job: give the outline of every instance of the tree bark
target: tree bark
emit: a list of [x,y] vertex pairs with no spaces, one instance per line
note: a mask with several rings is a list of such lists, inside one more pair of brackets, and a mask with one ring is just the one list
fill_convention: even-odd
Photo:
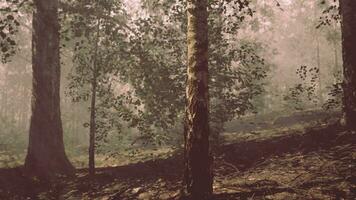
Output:
[[69,161],[65,153],[63,138],[63,131],[61,119],[60,104],[60,69],[59,46],[59,33],[58,10],[58,0],[34,0],[35,9],[33,15],[32,57],[33,73],[32,108],[32,113],[30,125],[29,142],[27,156],[25,162],[25,169],[26,173],[43,178],[51,178],[56,174],[63,174],[70,175],[74,174],[74,168]]
[[93,76],[91,86],[92,86],[91,97],[91,106],[90,111],[91,109],[90,118],[90,132],[89,151],[89,174],[94,176],[95,172],[95,150],[96,120],[96,103],[97,83],[97,79],[98,73],[97,62],[99,37],[100,25],[100,19],[98,19],[97,26],[96,34],[97,34],[94,47],[93,64],[93,70],[92,68]]
[[212,173],[212,158],[209,147],[209,99],[208,82],[209,78],[208,65],[208,25],[207,20],[208,16],[207,7],[207,0],[188,0],[187,10],[188,18],[188,32],[187,36],[188,48],[188,67],[187,71],[188,75],[186,92],[187,102],[186,113],[185,148],[185,176],[186,194],[192,199],[201,200],[210,199],[213,190],[212,187],[213,180]]
[[343,88],[344,92],[344,113],[346,125],[351,129],[356,130],[356,0],[340,0],[340,4],[342,19],[342,48],[343,52],[344,72]]

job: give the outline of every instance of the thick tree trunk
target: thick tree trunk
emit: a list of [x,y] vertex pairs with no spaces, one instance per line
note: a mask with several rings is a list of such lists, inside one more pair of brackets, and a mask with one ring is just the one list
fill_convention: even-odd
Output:
[[340,0],[340,4],[342,17],[342,42],[344,69],[344,80],[343,84],[344,96],[344,110],[346,125],[350,128],[356,130],[356,0]]
[[74,168],[69,161],[65,153],[60,108],[60,70],[59,47],[59,33],[58,10],[58,0],[34,0],[35,10],[33,16],[33,36],[32,40],[33,68],[32,114],[30,125],[29,142],[28,151],[25,163],[25,169],[28,174],[44,178],[50,178],[57,174],[74,174]]
[[212,157],[209,148],[209,101],[208,82],[209,78],[208,65],[208,27],[207,20],[208,16],[207,7],[207,0],[188,0],[188,34],[187,38],[188,46],[188,76],[186,92],[187,99],[186,116],[185,145],[185,160],[186,164],[185,175],[186,192],[191,199],[198,200],[202,200],[209,199],[212,194]]

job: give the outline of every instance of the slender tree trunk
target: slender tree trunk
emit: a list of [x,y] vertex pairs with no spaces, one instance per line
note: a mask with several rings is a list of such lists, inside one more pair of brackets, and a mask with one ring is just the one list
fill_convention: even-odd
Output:
[[339,71],[339,61],[338,46],[336,41],[333,42],[334,54],[334,67],[332,68],[333,78],[333,82],[336,83],[340,80],[338,80],[338,75],[337,75]]
[[[322,90],[321,72],[321,64],[320,47],[320,42],[319,33],[318,29],[313,28],[314,32],[313,30],[314,34],[316,43],[316,63],[318,71],[318,92],[319,104],[322,108],[323,103],[324,105]],[[317,11],[317,7],[315,7],[313,8],[314,12],[314,19],[317,19],[318,14]],[[314,6],[316,6],[315,4]]]
[[92,85],[92,91],[91,106],[90,121],[90,125],[89,152],[89,173],[90,175],[94,175],[95,173],[95,145],[96,119],[96,78],[93,78]]
[[[94,72],[94,76],[92,82],[92,87],[91,106],[90,111],[91,109],[90,116],[90,127],[89,146],[89,173],[90,175],[94,175],[95,173],[95,145],[96,121],[96,95],[97,89],[96,76],[96,72]],[[97,67],[93,68],[96,69],[96,68]]]
[[22,101],[27,99],[27,91],[26,87],[22,86],[21,87],[21,98],[20,103],[19,107],[17,107],[21,109],[17,112],[19,112],[18,127],[23,130],[25,130],[26,126],[26,122],[28,121],[27,116],[27,106],[26,102],[22,102]]
[[[322,91],[322,87],[321,70],[321,64],[320,47],[320,42],[319,37],[320,36],[316,35],[316,43],[317,41],[316,48],[316,57],[317,61],[318,75],[318,85],[319,89],[318,91],[319,103],[321,107],[324,104]],[[318,32],[315,33],[318,34]]]
[[340,0],[340,5],[342,17],[342,44],[344,68],[344,80],[343,84],[344,96],[344,110],[346,125],[350,128],[356,130],[356,0]]
[[[339,66],[339,62],[338,47],[338,38],[334,38],[332,42],[333,43],[334,57],[334,66],[333,73],[335,73],[336,74],[338,70]],[[338,27],[334,22],[333,27],[333,31],[335,32],[339,31],[339,28]]]
[[208,82],[209,78],[208,65],[208,25],[207,20],[208,16],[207,7],[207,0],[188,0],[188,32],[187,36],[188,48],[188,75],[186,93],[187,98],[186,117],[185,144],[185,181],[187,194],[191,199],[198,200],[202,200],[209,199],[212,194],[212,185],[213,181],[212,172],[212,158],[209,147],[209,101]]
[[63,133],[60,108],[60,65],[59,50],[59,33],[58,10],[58,0],[34,0],[35,9],[33,15],[32,61],[33,69],[32,113],[30,127],[28,152],[25,162],[25,169],[28,174],[50,179],[55,174],[74,174],[74,168],[67,158],[64,147],[63,138]]
[[[3,90],[2,105],[2,110],[1,115],[2,113],[2,118],[5,120],[7,120],[7,115],[8,105],[7,107],[8,101],[8,90],[6,89]],[[5,76],[4,74],[5,79],[5,83],[3,88],[7,88],[6,79],[8,75],[8,70],[5,70]]]
[[98,45],[99,41],[100,21],[98,18],[97,27],[97,31],[96,33],[97,35],[95,43],[93,59],[93,70],[92,68],[93,73],[93,77],[91,85],[92,87],[91,95],[91,100],[90,127],[90,132],[89,151],[89,174],[94,176],[95,172],[95,150],[96,120],[96,103],[97,83],[97,78],[98,74],[97,63]]
[[333,70],[334,72],[337,71],[338,67],[339,60],[338,62],[339,59],[338,57],[338,53],[337,42],[336,41],[333,42],[334,54],[334,70]]
[[[33,105],[29,104],[27,105],[26,106],[25,110],[26,116],[25,114],[26,118],[25,125],[25,130],[28,130],[30,126],[30,120],[29,120],[31,117],[31,106]],[[30,99],[32,94],[32,91],[30,90],[28,90],[26,95],[26,99]]]

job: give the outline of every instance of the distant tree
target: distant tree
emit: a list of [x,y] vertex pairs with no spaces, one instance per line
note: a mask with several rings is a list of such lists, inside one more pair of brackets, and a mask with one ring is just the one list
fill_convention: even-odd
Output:
[[[120,66],[125,64],[120,62],[126,54],[125,50],[127,43],[123,40],[127,37],[122,30],[120,25],[112,19],[118,16],[122,16],[122,5],[121,1],[110,0],[90,2],[86,1],[77,1],[69,7],[66,7],[68,16],[64,22],[67,26],[63,31],[64,40],[68,41],[68,45],[72,45],[74,54],[73,61],[75,66],[69,76],[68,94],[74,102],[89,102],[89,122],[84,125],[89,128],[89,162],[89,172],[91,175],[95,174],[95,156],[99,142],[104,140],[110,131],[115,130],[120,132],[121,128],[120,120],[123,113],[127,111],[121,105],[122,100],[120,95],[115,94],[115,88],[119,81]],[[96,13],[95,14],[88,11],[100,11],[100,15]]]
[[[321,16],[319,16],[319,20],[317,21],[316,28],[321,30],[327,42],[332,45],[333,51],[333,63],[329,65],[331,66],[329,71],[332,75],[327,82],[325,83],[329,85],[325,87],[329,89],[327,100],[324,102],[323,107],[328,110],[333,109],[339,109],[342,105],[342,90],[341,77],[342,75],[341,70],[341,66],[339,60],[341,41],[341,35],[340,22],[341,20],[339,3],[338,1],[328,0],[321,0],[316,2],[317,9],[321,9]],[[328,76],[323,78],[328,79]]]
[[50,177],[56,174],[74,174],[74,168],[66,157],[63,141],[63,134],[60,107],[60,98],[59,94],[60,86],[60,79],[59,34],[58,7],[58,0],[34,0],[33,28],[32,47],[33,60],[32,58],[33,70],[32,117],[31,118],[29,144],[25,164],[25,168],[28,173],[41,177]]
[[325,34],[325,38],[328,42],[332,44],[334,52],[334,58],[333,71],[334,75],[338,73],[339,65],[339,57],[338,48],[341,43],[341,32],[340,25],[341,19],[339,1],[325,0],[320,0],[318,3],[318,8],[322,10],[322,14],[319,18],[316,28],[318,29],[322,29],[322,30]]
[[343,87],[344,95],[344,101],[343,99],[344,106],[344,110],[346,125],[350,128],[356,130],[356,1],[352,0],[340,0],[341,15],[342,23],[342,41],[344,73]]
[[286,95],[284,96],[284,100],[285,100],[289,109],[293,109],[299,111],[310,108],[315,108],[318,104],[318,99],[320,99],[317,93],[318,81],[320,74],[319,68],[317,67],[299,66],[301,67],[296,70],[296,74],[299,79],[299,83],[296,84],[288,90]]

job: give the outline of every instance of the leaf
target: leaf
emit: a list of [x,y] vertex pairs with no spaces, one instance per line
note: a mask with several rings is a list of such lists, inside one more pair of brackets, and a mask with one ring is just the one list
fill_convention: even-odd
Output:
[[8,15],[7,18],[9,20],[14,20],[14,16],[12,15]]

